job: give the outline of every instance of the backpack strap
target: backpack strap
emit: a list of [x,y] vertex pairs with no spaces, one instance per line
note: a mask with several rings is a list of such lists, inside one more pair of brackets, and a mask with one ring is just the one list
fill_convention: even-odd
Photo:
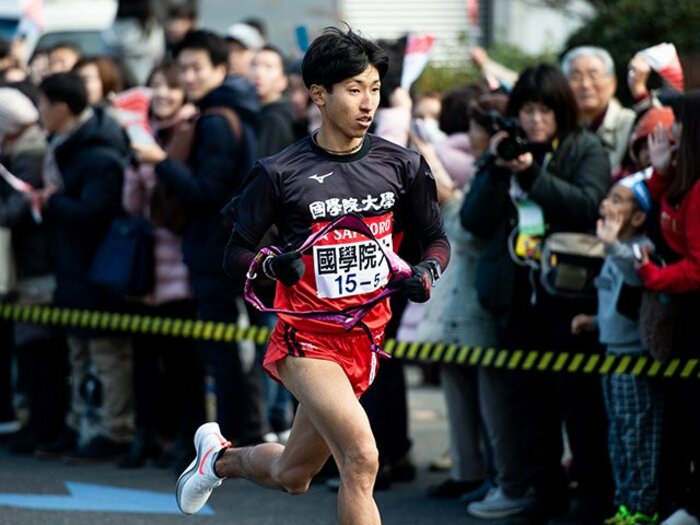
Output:
[[224,106],[214,106],[204,110],[200,116],[217,115],[224,117],[228,122],[234,136],[234,140],[238,146],[240,145],[242,140],[242,128],[240,119],[237,113],[231,108]]
[[168,146],[167,151],[169,157],[179,161],[184,164],[189,164],[191,158],[195,140],[196,121],[203,116],[212,115],[218,115],[225,118],[229,125],[234,137],[234,141],[238,147],[241,145],[243,136],[241,122],[236,112],[230,108],[223,106],[215,106],[206,109],[199,114],[189,119],[178,128]]
[[186,165],[189,163],[194,142],[195,129],[196,125],[196,121],[199,117],[198,114],[182,122],[176,126],[173,135],[166,148],[168,157],[176,160]]

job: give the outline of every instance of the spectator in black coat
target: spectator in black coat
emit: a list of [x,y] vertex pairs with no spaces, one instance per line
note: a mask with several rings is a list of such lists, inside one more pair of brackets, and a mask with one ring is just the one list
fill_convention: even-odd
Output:
[[[29,417],[21,431],[11,438],[9,445],[12,452],[31,453],[38,443],[48,443],[56,439],[63,427],[67,401],[67,351],[65,347],[65,338],[50,326],[17,322],[12,325],[12,335],[2,353],[2,366],[10,363],[12,356],[10,350],[14,342],[19,380],[28,399]],[[44,222],[40,222],[29,192],[17,190],[0,179],[0,226],[9,228],[12,232],[13,250],[18,273],[16,295],[17,303],[25,305],[45,305],[51,303],[55,282],[49,248],[48,228]],[[14,87],[0,87],[0,161],[4,167],[36,191],[43,187],[42,168],[47,145],[46,138],[38,122],[39,114],[31,100]],[[11,393],[10,368],[6,368],[8,381],[0,383]],[[0,408],[6,406],[0,401]]]
[[[40,85],[40,117],[50,143],[44,166],[44,187],[41,194],[52,235],[57,285],[54,300],[57,306],[90,310],[113,310],[118,304],[118,300],[92,285],[88,278],[93,258],[113,219],[122,214],[121,193],[123,174],[129,155],[127,138],[119,125],[99,108],[89,109],[84,83],[75,73],[59,73],[47,77]],[[66,453],[66,458],[73,461],[90,461],[115,458],[127,450],[133,431],[132,351],[130,341],[125,337],[74,330],[68,336],[73,390],[65,436],[42,451],[51,454]],[[102,385],[102,415],[94,429],[85,424],[86,407],[79,389],[92,369]],[[79,442],[83,445],[71,451]]]
[[284,94],[288,86],[288,79],[285,73],[284,58],[280,50],[272,46],[264,46],[255,56],[252,61],[249,76],[257,94],[260,103],[259,134],[259,157],[265,157],[277,153],[295,141],[293,126],[293,117],[290,104]]
[[[254,92],[240,88],[239,78],[226,79],[228,51],[224,40],[209,31],[197,30],[187,34],[174,52],[187,98],[198,106],[201,115],[196,122],[191,150],[185,155],[187,162],[178,160],[158,146],[133,146],[141,161],[155,164],[157,179],[180,201],[187,216],[183,237],[183,255],[190,272],[198,315],[202,319],[234,323],[237,319],[236,288],[223,271],[224,252],[230,232],[219,212],[241,187],[244,178],[257,157],[256,141],[251,123],[257,108]],[[263,411],[259,382],[246,379],[236,344],[201,342],[204,356],[214,375],[217,401],[217,418],[224,433],[231,436],[239,443],[256,442],[261,440]],[[230,112],[238,123],[237,131],[229,120]]]

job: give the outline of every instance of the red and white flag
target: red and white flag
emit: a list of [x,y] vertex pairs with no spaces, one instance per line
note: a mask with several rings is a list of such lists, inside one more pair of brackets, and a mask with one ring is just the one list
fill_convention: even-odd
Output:
[[132,144],[154,144],[153,132],[149,120],[149,107],[153,89],[145,87],[137,87],[121,92],[110,97],[114,110],[113,115],[126,131]]
[[39,225],[42,221],[42,204],[38,192],[29,184],[16,176],[7,170],[4,165],[0,164],[0,177],[4,179],[13,189],[26,195],[30,202],[32,216],[35,222]]
[[646,61],[654,71],[656,71],[671,87],[680,92],[684,92],[684,76],[681,64],[675,46],[671,43],[662,43],[640,51],[636,54]]
[[408,91],[411,86],[419,76],[429,61],[429,57],[436,40],[434,36],[426,34],[427,35],[409,35],[407,41],[403,64],[400,86]]
[[21,18],[18,33],[26,36],[31,35],[37,35],[42,33],[45,29],[44,2],[43,0],[21,0]]
[[152,89],[145,87],[135,87],[110,96],[110,101],[116,110],[115,114],[119,122],[124,125],[138,124],[150,131],[150,124],[148,115]]

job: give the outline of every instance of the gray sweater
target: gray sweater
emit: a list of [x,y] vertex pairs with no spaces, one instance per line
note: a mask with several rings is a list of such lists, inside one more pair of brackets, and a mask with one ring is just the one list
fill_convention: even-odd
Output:
[[600,334],[600,343],[607,345],[609,353],[639,353],[644,351],[641,342],[638,319],[633,319],[619,312],[618,307],[621,293],[624,285],[635,288],[642,288],[642,281],[634,267],[633,245],[638,244],[641,248],[648,247],[653,248],[651,241],[644,235],[638,235],[631,239],[617,242],[606,247],[606,257],[598,281],[598,309],[597,322]]

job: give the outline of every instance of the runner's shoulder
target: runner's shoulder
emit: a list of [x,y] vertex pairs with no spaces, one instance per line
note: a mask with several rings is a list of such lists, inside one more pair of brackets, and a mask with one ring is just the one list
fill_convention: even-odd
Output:
[[259,163],[267,173],[277,172],[285,170],[300,162],[313,153],[310,143],[311,139],[309,135],[288,146],[277,153],[270,156],[259,159]]
[[409,162],[418,162],[420,155],[416,151],[397,144],[374,134],[368,134],[369,139],[372,141],[372,152],[377,153],[384,153],[396,156]]

